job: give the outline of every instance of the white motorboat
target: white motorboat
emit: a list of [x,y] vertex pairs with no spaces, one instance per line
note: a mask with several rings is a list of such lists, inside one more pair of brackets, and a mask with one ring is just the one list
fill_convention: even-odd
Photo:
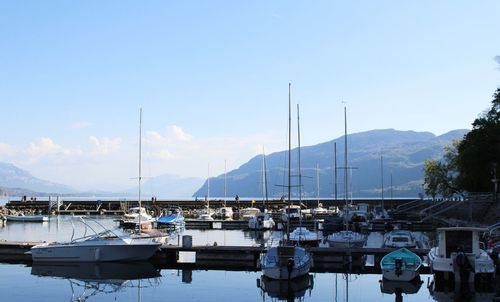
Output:
[[48,216],[44,215],[6,215],[6,220],[10,222],[44,222],[48,221]]
[[255,216],[261,212],[260,209],[253,207],[248,207],[246,208],[240,209],[239,215],[240,217],[240,219],[247,220],[248,220]]
[[410,231],[404,230],[394,230],[389,233],[385,234],[384,239],[384,247],[393,248],[415,248],[417,245],[417,241],[413,235],[414,234]]
[[225,207],[218,208],[213,215],[215,219],[224,219],[222,220],[232,219],[233,217],[233,211],[232,207],[223,206]]
[[211,221],[215,219],[212,217],[214,213],[212,209],[211,210],[207,204],[202,210],[198,212],[198,216],[197,219],[200,220]]
[[142,207],[131,207],[124,215],[125,219],[128,220],[132,220],[138,217],[140,214],[145,215],[149,215],[147,212],[146,208]]
[[366,241],[366,237],[360,233],[347,230],[343,230],[329,235],[327,238],[327,241],[330,247],[349,248],[359,247],[363,247]]
[[156,219],[151,216],[151,215],[142,213],[138,215],[133,219],[127,220],[122,221],[120,225],[125,229],[139,229],[139,225],[141,230],[148,230],[152,229],[152,227]]
[[287,222],[285,221],[292,220],[299,220],[301,217],[301,207],[298,205],[291,205],[284,207],[282,210],[282,221]]
[[[45,243],[33,246],[30,251],[32,256],[33,261],[62,262],[100,262],[123,261],[137,261],[149,259],[158,249],[162,244],[151,239],[135,239],[129,234],[118,229],[111,230],[104,228],[98,221],[93,222],[105,230],[98,233],[80,217],[81,221],[85,224],[85,233],[83,237],[75,239],[71,238],[70,242],[59,242]],[[87,229],[90,229],[94,234],[86,236]]]
[[320,239],[317,233],[311,231],[304,227],[297,227],[291,232],[289,236],[289,240],[290,244],[295,245],[297,245],[305,247],[318,247],[319,245]]
[[[447,227],[447,228],[437,228],[438,241],[436,246],[430,249],[428,256],[429,265],[434,274],[443,273],[453,273],[456,281],[463,281],[473,282],[474,278],[478,275],[484,275],[492,278],[495,273],[495,264],[485,250],[480,248],[480,233],[487,231],[487,229],[471,227]],[[467,280],[462,280],[462,277],[469,279]]]
[[248,228],[252,230],[266,230],[271,229],[275,227],[275,223],[273,219],[269,213],[263,213],[261,212],[256,215],[251,217],[248,221]]

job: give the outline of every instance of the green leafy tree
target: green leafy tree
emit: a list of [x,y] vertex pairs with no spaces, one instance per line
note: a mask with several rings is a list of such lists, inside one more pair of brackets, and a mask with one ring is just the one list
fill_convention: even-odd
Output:
[[445,147],[445,153],[442,160],[426,160],[424,163],[424,167],[425,177],[424,181],[426,185],[425,193],[435,198],[437,196],[450,197],[456,194],[462,193],[462,190],[459,188],[458,183],[459,176],[457,162],[457,149],[460,143],[458,140],[453,142],[452,146]]
[[471,192],[487,192],[491,191],[493,186],[492,181],[493,177],[498,174],[498,163],[500,163],[500,88],[498,88],[493,96],[492,105],[490,109],[482,114],[474,121],[472,130],[464,138],[459,145],[456,159],[459,173],[458,180],[458,185],[465,190]]
[[435,197],[439,195],[445,197],[449,197],[464,192],[491,192],[494,187],[492,180],[499,174],[498,168],[500,167],[500,87],[494,92],[491,108],[480,115],[472,124],[473,129],[465,135],[463,140],[454,142],[452,146],[446,147],[444,156],[442,160],[427,160],[424,164],[426,190],[426,194]]

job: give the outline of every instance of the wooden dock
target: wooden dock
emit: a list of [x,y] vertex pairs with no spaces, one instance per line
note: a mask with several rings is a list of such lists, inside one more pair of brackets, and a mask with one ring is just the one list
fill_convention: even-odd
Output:
[[[151,262],[161,267],[196,269],[233,270],[240,270],[255,271],[260,270],[258,261],[262,253],[266,251],[264,247],[246,246],[199,246],[185,247],[170,245],[165,245],[152,257]],[[336,248],[317,247],[307,249],[311,252],[314,264],[312,270],[314,272],[340,272],[346,269],[370,273],[380,273],[379,262],[381,258],[394,249],[380,248],[352,248],[348,249]],[[27,254],[31,247],[41,242],[22,242],[0,241],[0,262],[11,263],[32,263],[31,255]],[[428,253],[429,249],[411,249],[421,257]],[[365,260],[368,255],[373,256],[373,265],[367,266]],[[422,267],[422,273],[429,273],[429,267]]]

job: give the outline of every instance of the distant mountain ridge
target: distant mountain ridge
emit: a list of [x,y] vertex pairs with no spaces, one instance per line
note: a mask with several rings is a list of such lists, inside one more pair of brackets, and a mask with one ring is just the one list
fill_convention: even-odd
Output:
[[36,192],[47,193],[69,194],[77,192],[76,190],[66,185],[56,183],[40,179],[35,177],[28,172],[13,165],[14,164],[0,162],[0,187],[2,187],[4,191],[16,194],[25,190],[28,194]]
[[[390,129],[383,129],[356,133],[348,135],[349,195],[353,197],[382,197],[382,180],[381,157],[383,157],[383,190],[385,198],[389,198],[391,194],[395,197],[415,197],[422,192],[423,176],[423,164],[425,159],[439,159],[443,154],[443,147],[451,144],[454,139],[461,139],[469,130],[462,129],[456,130],[437,136],[429,132],[401,131]],[[314,198],[318,195],[317,188],[316,166],[319,165],[319,176],[320,197],[335,197],[334,147],[336,143],[337,157],[337,198],[344,198],[344,135],[336,139],[311,146],[302,147],[300,151],[301,158],[302,196],[306,198]],[[232,197],[237,194],[241,197],[250,197],[257,198],[263,196],[262,189],[262,156],[256,156],[238,168],[227,173],[227,195]],[[287,151],[281,151],[267,155],[268,195],[273,198],[287,194],[286,181],[286,173]],[[298,171],[297,167],[298,149],[294,148],[292,152],[292,197],[298,197]],[[211,179],[211,189],[210,196],[222,196],[224,191],[224,174]],[[201,197],[207,194],[207,182],[192,195]]]

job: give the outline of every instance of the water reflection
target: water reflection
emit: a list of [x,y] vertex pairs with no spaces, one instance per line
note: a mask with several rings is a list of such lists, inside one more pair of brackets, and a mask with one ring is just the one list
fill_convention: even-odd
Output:
[[412,294],[416,294],[419,290],[423,282],[419,279],[421,278],[419,277],[409,282],[395,281],[391,281],[383,278],[380,282],[380,288],[382,293],[389,294],[394,294],[396,302],[403,302],[403,294],[407,295]]
[[158,286],[161,277],[160,270],[156,268],[149,262],[135,262],[133,263],[33,263],[31,274],[41,277],[47,277],[60,278],[68,280],[71,288],[72,297],[70,301],[87,301],[88,298],[99,295],[116,294],[121,291],[131,288],[137,289],[137,298],[139,302],[141,298],[141,288],[154,286]]
[[250,230],[248,231],[244,231],[244,234],[245,238],[248,238],[252,240],[257,244],[262,246],[266,245],[269,240],[272,240],[273,231],[271,230],[262,231],[256,230]]
[[483,282],[470,283],[464,282],[462,283],[458,282],[456,283],[451,280],[445,280],[441,277],[433,277],[432,281],[428,283],[428,289],[430,294],[434,301],[443,302],[457,302],[488,301],[497,301],[498,297],[496,297],[494,282],[498,282],[498,281],[482,283]]
[[261,294],[264,300],[266,294],[270,297],[278,300],[287,301],[303,301],[306,293],[309,289],[309,294],[313,287],[313,276],[310,274],[308,274],[303,276],[289,280],[277,280],[269,278],[263,275],[257,281],[257,286],[262,290]]

